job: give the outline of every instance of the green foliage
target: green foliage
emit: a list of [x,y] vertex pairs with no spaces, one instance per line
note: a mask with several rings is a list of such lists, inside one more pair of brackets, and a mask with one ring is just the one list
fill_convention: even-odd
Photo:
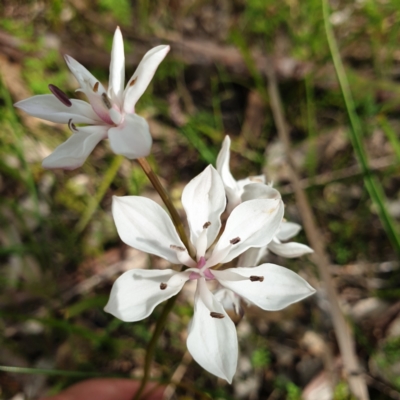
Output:
[[99,8],[101,12],[110,12],[119,23],[123,25],[128,25],[131,21],[132,16],[131,3],[127,0],[98,0]]
[[259,349],[254,350],[251,356],[251,361],[254,368],[260,368],[267,367],[270,365],[271,359],[270,353],[267,349],[263,348],[259,348]]

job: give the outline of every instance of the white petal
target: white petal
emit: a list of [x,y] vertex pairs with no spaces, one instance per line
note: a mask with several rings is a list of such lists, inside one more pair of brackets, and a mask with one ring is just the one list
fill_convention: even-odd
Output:
[[254,199],[280,199],[281,197],[280,193],[275,189],[268,185],[261,183],[250,183],[245,185],[241,198],[242,202]]
[[[225,229],[214,249],[212,254],[213,262],[217,261],[227,263],[251,247],[264,247],[270,242],[278,229],[283,217],[284,210],[283,201],[276,199],[257,199],[247,201],[242,203],[233,210],[227,221]],[[232,245],[230,241],[238,238],[241,240],[236,244]],[[223,259],[218,260],[218,253],[223,254]],[[225,250],[230,247],[229,251],[226,255]]]
[[119,108],[122,108],[123,99],[123,95],[125,76],[125,66],[124,47],[122,35],[119,26],[117,28],[114,35],[111,54],[110,72],[109,79],[108,95],[112,101],[117,104]]
[[60,102],[54,95],[51,94],[47,95],[39,95],[17,102],[14,106],[21,109],[30,115],[49,121],[57,123],[68,123],[71,119],[73,123],[98,124],[102,121],[93,110],[90,104],[84,101],[74,99],[70,99],[73,106],[69,107]]
[[152,143],[152,139],[147,121],[143,118],[135,114],[126,114],[123,122],[116,127],[109,130],[110,145],[113,151],[117,154],[121,154],[130,159],[135,159],[145,157],[150,154]]
[[[222,271],[213,270],[212,272],[220,284],[233,291],[239,295],[263,309],[273,311],[280,310],[313,294],[315,291],[304,279],[294,272],[286,268],[273,264],[262,264],[261,266],[249,268],[239,268],[229,269]],[[250,276],[257,277],[261,277],[263,281],[250,281]]]
[[250,248],[240,255],[237,265],[239,267],[253,267],[258,265],[261,259],[267,252],[267,246],[260,248]]
[[[194,310],[194,315],[189,328],[187,343],[188,350],[197,363],[209,372],[231,383],[237,367],[238,349],[238,345],[236,331],[234,324],[225,311],[223,307],[214,297],[208,289],[204,277],[198,280],[195,297]],[[211,317],[210,312],[215,312],[223,315],[223,318],[215,318]]]
[[[103,310],[126,322],[132,322],[141,320],[149,316],[157,305],[175,295],[180,291],[186,280],[176,280],[176,285],[168,284],[169,279],[180,273],[170,270],[148,270],[134,269],[126,272],[117,279],[113,285],[108,303]],[[159,286],[163,283],[167,286],[163,289]]]
[[299,232],[302,228],[299,224],[290,222],[283,221],[276,236],[279,240],[284,241],[288,240],[298,234]]
[[57,147],[54,152],[44,159],[42,163],[43,168],[50,169],[61,168],[71,170],[80,167],[85,161],[88,156],[93,150],[96,145],[103,139],[107,137],[107,131],[108,127],[102,126],[88,126],[86,127],[80,127],[78,132],[74,133],[68,140]]
[[184,248],[184,244],[181,241],[169,216],[158,204],[151,200],[144,197],[134,196],[127,196],[121,197],[113,196],[112,208],[112,212],[119,236],[127,244],[139,250],[162,257],[174,264],[180,264],[175,251],[169,247],[172,245]]
[[284,243],[280,243],[273,240],[268,245],[268,250],[280,256],[287,258],[292,258],[299,257],[303,255],[313,253],[312,249],[306,245],[299,243],[294,242]]
[[[207,229],[207,248],[211,245],[219,232],[221,225],[220,217],[226,206],[226,202],[224,186],[218,173],[210,164],[203,172],[189,182],[184,189],[182,195],[182,204],[186,212],[190,230],[190,238],[193,244],[196,246],[197,241],[203,231],[203,227],[206,222],[211,222],[211,224]],[[200,254],[202,257],[204,254]]]
[[148,86],[162,60],[163,60],[171,48],[167,45],[161,45],[155,47],[147,52],[144,56],[127,85],[124,92],[124,111],[127,113],[133,113],[136,103]]
[[230,211],[237,206],[240,202],[240,196],[241,192],[238,186],[236,181],[231,174],[229,165],[230,161],[230,147],[231,141],[229,136],[225,136],[222,146],[217,158],[216,164],[217,170],[221,176],[226,190],[226,194],[228,199],[228,204]]
[[64,56],[68,67],[78,81],[83,90],[88,84],[92,89],[98,81],[98,90],[105,92],[103,85],[89,72],[86,68],[73,58],[67,55]]

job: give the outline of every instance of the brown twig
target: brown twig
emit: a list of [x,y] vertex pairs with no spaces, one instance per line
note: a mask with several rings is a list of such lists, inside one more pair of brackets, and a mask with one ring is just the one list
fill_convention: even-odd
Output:
[[320,277],[324,284],[326,293],[330,304],[330,310],[334,328],[351,392],[360,400],[365,400],[369,399],[368,392],[364,377],[360,368],[356,353],[354,347],[354,339],[351,331],[340,308],[336,291],[329,270],[330,261],[325,251],[325,245],[320,231],[315,220],[310,204],[300,184],[300,179],[297,173],[291,151],[291,144],[286,123],[274,69],[269,64],[266,68],[268,80],[268,92],[275,124],[277,128],[280,140],[282,141],[285,149],[287,161],[291,172],[292,183],[297,203],[301,214],[305,232],[308,240],[311,246],[314,250],[314,259],[319,271]]

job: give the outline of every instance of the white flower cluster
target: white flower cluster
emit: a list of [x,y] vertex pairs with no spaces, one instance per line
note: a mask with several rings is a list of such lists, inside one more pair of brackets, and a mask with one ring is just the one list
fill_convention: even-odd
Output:
[[[313,252],[308,246],[293,242],[283,243],[298,233],[300,226],[283,220],[284,206],[279,192],[265,183],[263,176],[237,181],[231,175],[229,166],[230,150],[230,138],[226,137],[219,155],[216,169],[211,165],[187,184],[182,193],[182,202],[190,231],[190,249],[186,248],[167,212],[152,200],[139,196],[113,197],[112,212],[119,235],[125,243],[139,250],[162,257],[173,264],[179,264],[185,267],[181,272],[170,269],[134,269],[126,272],[115,281],[105,310],[123,321],[139,321],[149,316],[157,305],[178,293],[188,280],[197,280],[194,304],[194,315],[188,329],[187,347],[194,359],[210,373],[231,382],[237,368],[238,346],[235,326],[225,310],[232,309],[240,313],[240,298],[265,310],[280,310],[313,294],[314,290],[303,278],[289,269],[270,263],[259,264],[261,258],[268,250],[284,257],[296,257]],[[107,91],[83,66],[70,57],[66,56],[68,66],[80,84],[80,90],[88,96],[89,103],[69,98],[57,87],[49,86],[53,94],[38,96],[19,102],[15,105],[30,114],[54,122],[67,123],[74,134],[43,161],[43,167],[71,169],[81,166],[89,154],[101,139],[108,138],[113,151],[132,159],[143,157],[149,154],[152,142],[147,122],[133,112],[136,102],[146,89],[158,66],[169,50],[169,46],[158,46],[147,52],[124,90],[124,56],[122,35],[117,27],[113,42],[110,70],[110,83]],[[214,294],[208,289],[207,281],[217,280],[221,288]],[[237,268],[225,268],[224,264],[238,258]],[[225,225],[221,221],[221,215],[226,211],[228,215]],[[76,124],[88,124],[83,127]]]

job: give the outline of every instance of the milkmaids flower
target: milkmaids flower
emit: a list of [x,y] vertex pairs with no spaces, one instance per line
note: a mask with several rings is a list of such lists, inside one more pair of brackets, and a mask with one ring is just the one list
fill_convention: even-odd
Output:
[[221,234],[221,215],[227,205],[223,183],[217,171],[210,165],[183,189],[182,203],[186,213],[190,230],[190,239],[195,255],[193,259],[179,237],[171,220],[166,212],[152,200],[139,196],[113,197],[112,212],[119,235],[126,244],[138,249],[164,258],[172,263],[185,265],[189,268],[179,273],[171,269],[161,270],[131,270],[126,272],[115,281],[105,310],[123,321],[139,321],[149,316],[156,306],[165,300],[177,294],[188,280],[197,280],[194,304],[194,315],[189,328],[187,343],[188,350],[196,361],[209,372],[231,382],[237,366],[238,348],[235,326],[222,305],[208,289],[206,281],[215,279],[224,287],[266,310],[279,310],[312,294],[314,290],[303,278],[288,269],[272,264],[264,264],[257,267],[217,270],[212,268],[234,259],[249,248],[265,246],[273,237],[279,226],[283,215],[283,204],[281,199],[260,199],[250,200],[239,205],[232,211]]
[[[237,181],[233,177],[230,171],[229,165],[230,157],[230,137],[226,136],[217,159],[217,169],[223,180],[228,200],[227,211],[232,211],[236,207],[243,202],[255,199],[270,198],[268,199],[280,198],[279,192],[270,185],[265,184],[265,179],[263,175],[252,177]],[[266,247],[250,249],[242,255],[239,261],[239,266],[247,266],[256,265],[263,256],[269,250],[278,255],[288,258],[297,257],[314,252],[309,246],[297,242],[281,243],[288,240],[294,236],[301,230],[301,225],[283,220],[282,219],[279,229]]]
[[[147,156],[151,150],[152,140],[146,120],[135,113],[135,105],[149,84],[158,66],[169,51],[169,46],[163,45],[155,47],[146,53],[124,90],[125,66],[123,40],[121,32],[117,27],[114,36],[111,55],[109,86],[107,91],[99,81],[84,67],[69,55],[65,56],[66,63],[80,85],[79,91],[83,92],[87,97],[90,103],[75,99],[69,99],[62,90],[53,85],[48,85],[53,94],[35,96],[19,102],[14,105],[35,117],[58,123],[67,123],[73,134],[66,142],[57,147],[53,153],[44,159],[42,164],[44,168],[53,168],[74,169],[82,165],[100,140],[109,138],[111,147],[114,152],[125,156],[130,159],[134,159]],[[87,124],[87,126],[77,126],[77,124]]]

